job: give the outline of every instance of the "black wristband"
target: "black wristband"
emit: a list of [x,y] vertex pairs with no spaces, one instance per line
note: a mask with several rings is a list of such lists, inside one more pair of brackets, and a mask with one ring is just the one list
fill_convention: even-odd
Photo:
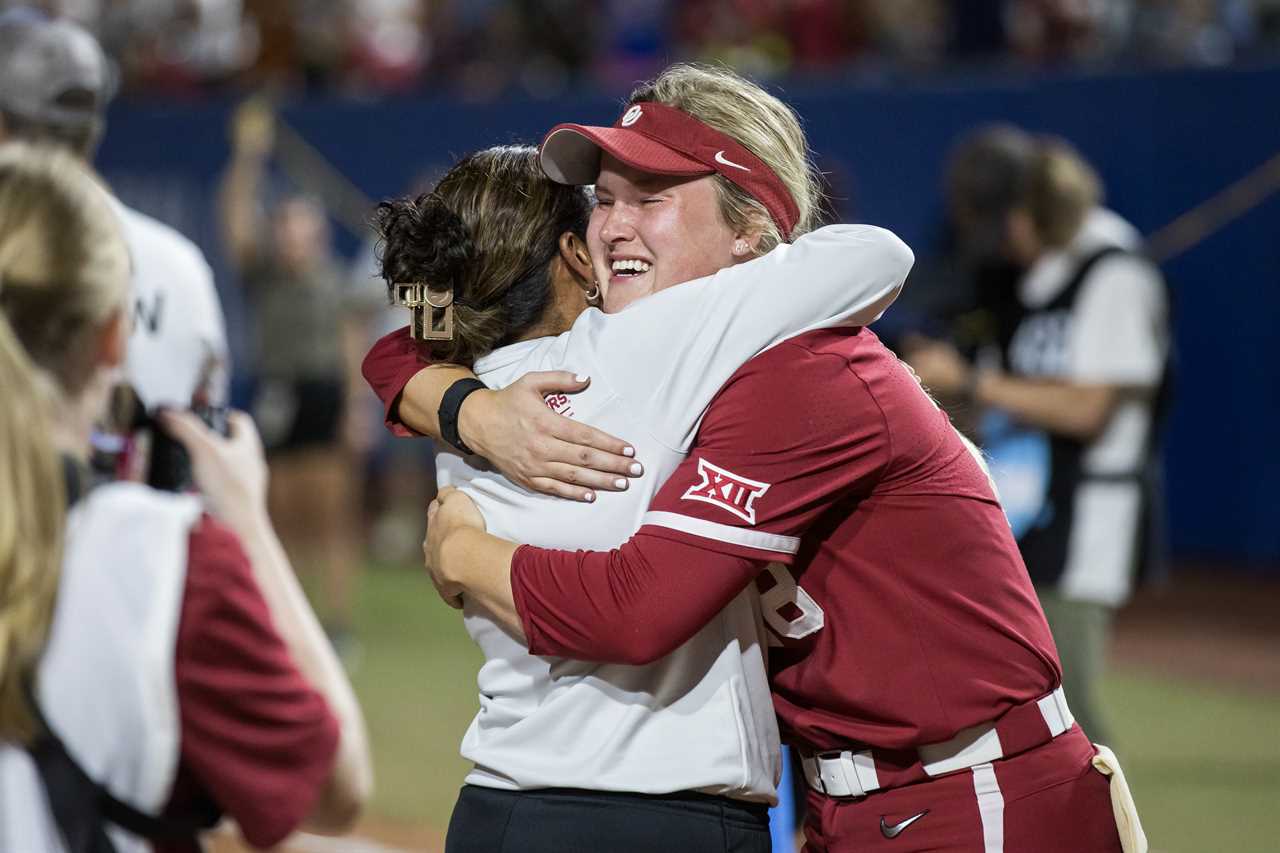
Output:
[[483,382],[475,378],[464,378],[453,383],[444,394],[438,410],[438,416],[442,438],[448,443],[469,456],[473,452],[463,441],[458,432],[458,418],[463,401],[474,391],[488,389]]

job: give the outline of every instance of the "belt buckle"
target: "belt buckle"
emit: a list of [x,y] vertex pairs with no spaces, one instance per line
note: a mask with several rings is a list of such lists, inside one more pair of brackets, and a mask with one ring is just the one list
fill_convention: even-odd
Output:
[[816,781],[809,786],[827,796],[835,796],[828,791],[822,771],[822,761],[831,758],[839,758],[842,753],[838,750],[832,751],[814,752],[807,756],[801,754],[802,762],[808,762],[812,767],[812,777]]
[[[829,791],[823,781],[823,793],[836,799],[857,800],[866,796],[869,791],[879,787],[873,782],[870,787],[859,771],[857,761],[863,753],[849,749],[825,751],[817,757],[821,760],[826,760],[833,763],[839,778],[842,782],[842,792],[837,794]],[[821,778],[821,764],[818,764],[820,780]]]
[[828,791],[822,769],[822,761],[831,756],[838,756],[840,751],[825,751],[823,752],[816,752],[811,755],[809,759],[812,763],[814,777],[817,783],[817,790],[821,793],[827,796],[834,796]]

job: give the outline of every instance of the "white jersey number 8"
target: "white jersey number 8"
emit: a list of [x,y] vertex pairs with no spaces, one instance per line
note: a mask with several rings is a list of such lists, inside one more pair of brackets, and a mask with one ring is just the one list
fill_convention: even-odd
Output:
[[777,562],[767,564],[765,571],[774,581],[772,586],[759,594],[764,618],[770,628],[781,638],[796,640],[806,637],[822,629],[824,625],[824,612],[815,600],[800,587],[786,566]]

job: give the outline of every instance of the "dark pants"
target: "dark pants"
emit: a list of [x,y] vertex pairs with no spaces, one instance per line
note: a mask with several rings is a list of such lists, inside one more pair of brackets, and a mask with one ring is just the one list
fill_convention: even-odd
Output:
[[716,853],[771,853],[767,806],[707,795],[688,793],[658,796],[565,789],[506,791],[467,785],[462,788],[451,819],[446,842],[446,853]]

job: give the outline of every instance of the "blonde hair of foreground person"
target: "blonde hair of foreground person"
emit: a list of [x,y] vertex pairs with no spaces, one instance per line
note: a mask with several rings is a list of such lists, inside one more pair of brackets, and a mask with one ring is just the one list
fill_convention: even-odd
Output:
[[0,410],[0,628],[0,740],[28,743],[38,732],[22,686],[41,654],[50,627],[58,587],[66,498],[62,469],[54,436],[106,391],[107,377],[92,367],[111,323],[124,321],[129,278],[129,257],[105,193],[69,152],[19,143],[0,144],[0,385],[5,391]]

